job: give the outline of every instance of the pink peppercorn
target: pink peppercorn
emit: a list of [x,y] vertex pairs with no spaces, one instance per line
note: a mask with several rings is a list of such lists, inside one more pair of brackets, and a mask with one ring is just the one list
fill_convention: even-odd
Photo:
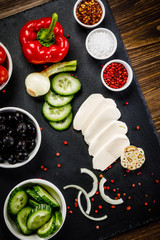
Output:
[[128,74],[128,73],[125,67],[120,63],[112,63],[108,65],[105,69],[103,73],[103,77],[106,84],[110,87],[116,89],[123,87],[126,82],[127,82]]

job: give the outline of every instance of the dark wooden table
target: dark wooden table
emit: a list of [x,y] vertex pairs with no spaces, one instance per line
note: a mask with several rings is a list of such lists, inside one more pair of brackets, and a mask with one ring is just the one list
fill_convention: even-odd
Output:
[[[124,43],[126,48],[139,83],[143,93],[148,106],[150,112],[158,133],[160,133],[160,0],[108,0]],[[112,238],[112,240],[160,240],[160,221],[157,221],[136,229],[130,231]],[[52,1],[50,0],[6,0],[0,0],[0,19],[1,19],[33,7],[47,2]]]

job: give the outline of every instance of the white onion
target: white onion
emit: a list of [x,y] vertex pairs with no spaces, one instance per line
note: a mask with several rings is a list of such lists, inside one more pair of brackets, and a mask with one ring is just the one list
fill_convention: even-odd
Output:
[[86,199],[87,204],[87,208],[86,213],[88,213],[89,214],[91,209],[91,205],[90,198],[88,196],[87,192],[81,187],[77,185],[72,185],[74,184],[70,185],[67,185],[62,188],[66,189],[71,188],[75,188],[79,190],[79,191],[83,193]]
[[50,87],[50,81],[47,75],[41,73],[35,72],[30,74],[26,77],[25,82],[26,89],[28,93],[28,94],[34,97],[36,97],[44,95],[49,91]]
[[105,201],[110,204],[114,205],[118,205],[123,203],[123,199],[121,198],[116,200],[111,198],[104,193],[104,184],[106,181],[107,180],[103,177],[100,181],[99,188],[100,194],[104,201]]
[[78,194],[78,205],[80,210],[84,216],[92,220],[97,221],[101,221],[106,219],[107,217],[107,215],[105,215],[101,217],[96,218],[89,215],[84,211],[80,201],[80,195],[82,194]]
[[94,173],[90,170],[85,168],[81,168],[80,171],[81,169],[81,173],[87,173],[91,178],[92,176],[93,182],[93,186],[92,190],[88,193],[88,197],[92,197],[96,192],[98,188],[98,179]]

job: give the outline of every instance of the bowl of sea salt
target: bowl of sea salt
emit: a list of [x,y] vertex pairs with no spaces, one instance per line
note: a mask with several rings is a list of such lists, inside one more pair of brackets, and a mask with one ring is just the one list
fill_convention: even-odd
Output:
[[86,39],[85,45],[88,52],[92,57],[99,60],[103,60],[108,58],[112,56],[115,52],[117,48],[117,40],[113,32],[106,28],[99,28],[95,29],[89,33]]

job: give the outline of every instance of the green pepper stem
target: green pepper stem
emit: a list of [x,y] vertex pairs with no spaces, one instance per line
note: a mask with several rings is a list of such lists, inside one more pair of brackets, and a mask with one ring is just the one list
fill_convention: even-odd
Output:
[[55,36],[53,31],[57,21],[58,21],[58,17],[57,13],[53,13],[52,16],[52,20],[50,25],[48,29],[40,29],[40,30],[37,34],[37,40],[44,46],[48,47],[53,44],[55,43]]
[[52,20],[50,25],[46,33],[45,37],[46,41],[48,39],[49,42],[52,36],[51,35],[55,26],[57,21],[58,21],[58,17],[57,13],[53,13],[52,16]]

